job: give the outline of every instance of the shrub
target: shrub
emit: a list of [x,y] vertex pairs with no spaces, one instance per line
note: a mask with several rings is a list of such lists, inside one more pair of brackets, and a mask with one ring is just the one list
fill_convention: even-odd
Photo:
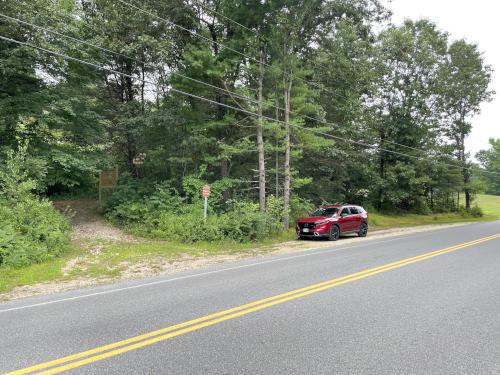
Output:
[[[227,240],[237,242],[256,241],[276,234],[281,231],[282,205],[270,199],[270,210],[266,213],[260,213],[258,204],[252,202],[235,200],[227,203],[224,210],[220,209],[218,212],[212,209],[206,221],[203,218],[203,207],[201,201],[187,204],[184,198],[180,197],[176,191],[165,184],[155,186],[151,193],[142,195],[136,192],[141,189],[131,187],[119,189],[106,204],[106,218],[132,229],[139,234],[148,235],[158,238],[173,240],[188,243],[203,241],[214,241]],[[112,206],[114,202],[117,206]]]
[[49,201],[30,198],[19,202],[9,202],[5,200],[0,201],[0,265],[19,267],[42,262],[60,255],[67,247],[69,243],[69,232],[70,226],[68,220],[54,208]]
[[48,200],[35,197],[31,191],[37,187],[36,182],[29,178],[25,165],[27,145],[21,145],[17,151],[9,151],[5,163],[0,166],[0,265],[4,265],[18,267],[41,262],[52,258],[61,254],[68,247],[70,226],[68,220],[54,208]]
[[246,204],[227,212],[219,213],[211,213],[205,222],[201,206],[190,204],[183,207],[182,212],[164,211],[148,211],[142,221],[138,223],[130,220],[128,225],[138,231],[155,237],[189,243],[204,241],[213,241],[228,240],[236,242],[244,242],[260,240],[281,232],[281,223],[269,214],[259,212],[257,208],[250,208],[251,204]]
[[467,208],[463,207],[464,206],[460,207],[460,213],[463,217],[470,216],[476,218],[485,216],[482,210],[479,206],[474,206],[469,209],[465,209]]

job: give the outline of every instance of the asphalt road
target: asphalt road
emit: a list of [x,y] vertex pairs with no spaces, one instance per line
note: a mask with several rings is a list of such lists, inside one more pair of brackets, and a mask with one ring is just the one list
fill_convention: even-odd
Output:
[[338,246],[331,248],[263,258],[166,277],[124,283],[67,293],[0,304],[0,373],[23,369],[22,373],[138,374],[500,374],[500,222],[467,226]]

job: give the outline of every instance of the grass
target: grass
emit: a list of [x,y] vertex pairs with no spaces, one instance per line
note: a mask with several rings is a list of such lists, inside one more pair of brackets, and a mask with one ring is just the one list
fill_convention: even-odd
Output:
[[491,215],[487,215],[480,217],[463,216],[459,214],[444,214],[422,215],[411,214],[397,215],[389,215],[377,213],[369,213],[371,227],[378,229],[386,229],[396,227],[407,227],[423,225],[446,224],[485,221],[491,221],[497,219]]
[[398,215],[390,215],[373,212],[369,213],[371,226],[376,229],[386,229],[394,227],[406,227],[422,225],[443,224],[470,222],[482,222],[487,221],[500,220],[500,196],[482,195],[477,195],[476,202],[483,211],[485,216],[477,218],[469,216],[465,216],[455,213],[423,215],[410,214]]
[[476,196],[478,206],[481,207],[485,215],[493,217],[500,220],[500,196],[487,195],[483,195],[485,194]]
[[40,264],[33,264],[29,266],[21,268],[5,267],[0,267],[0,293],[11,290],[15,287],[50,281],[63,278],[63,274],[62,270],[68,261],[78,256],[81,250],[72,248],[72,249],[62,256]]

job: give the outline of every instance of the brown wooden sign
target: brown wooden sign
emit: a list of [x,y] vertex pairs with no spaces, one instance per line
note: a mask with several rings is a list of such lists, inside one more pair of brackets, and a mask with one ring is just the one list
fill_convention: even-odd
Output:
[[100,172],[99,181],[100,188],[112,188],[116,186],[118,181],[118,168],[114,168],[114,169],[107,170],[103,170]]

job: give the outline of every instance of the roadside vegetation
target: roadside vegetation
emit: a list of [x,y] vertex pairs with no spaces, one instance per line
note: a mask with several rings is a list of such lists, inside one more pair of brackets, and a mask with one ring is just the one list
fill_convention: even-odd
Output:
[[[245,242],[241,243],[230,240],[202,241],[184,243],[177,241],[160,240],[143,228],[132,225],[127,228],[132,233],[148,236],[150,238],[138,237],[136,241],[125,241],[121,239],[114,241],[108,239],[90,238],[73,240],[60,257],[23,267],[0,266],[0,293],[7,293],[17,287],[49,282],[69,283],[73,280],[84,279],[93,279],[92,285],[96,282],[109,282],[128,273],[130,277],[139,277],[183,269],[183,263],[194,262],[198,259],[203,259],[210,264],[210,259],[216,262],[243,256],[253,256],[274,250],[281,245],[296,238],[293,230],[254,242]],[[480,221],[500,220],[500,196],[477,195],[477,203],[484,207],[485,215],[481,217],[472,217],[468,215],[454,213],[448,214],[419,215],[415,214],[381,214],[374,211],[370,212],[370,221],[371,231],[402,227],[407,227]],[[317,246],[317,241],[311,241],[305,245]],[[137,275],[132,271],[138,267]],[[91,249],[100,249],[96,253]],[[164,233],[159,237],[164,237]]]
[[[104,209],[106,218],[115,224],[123,227],[134,234],[151,238],[175,241],[182,243],[211,242],[227,241],[237,243],[253,242],[278,237],[283,231],[282,219],[284,210],[283,201],[271,195],[267,197],[267,206],[265,211],[259,210],[259,204],[244,197],[233,198],[229,200],[224,199],[224,184],[213,184],[209,204],[208,217],[205,221],[202,214],[203,204],[200,192],[204,183],[200,178],[188,177],[183,180],[182,188],[186,195],[180,195],[177,190],[167,183],[157,184],[138,183],[132,180],[121,184],[107,200]],[[305,215],[315,207],[309,202],[292,199],[291,204],[293,217]]]
[[70,226],[68,218],[56,210],[48,199],[38,197],[31,192],[36,188],[36,182],[28,177],[26,173],[26,146],[22,146],[17,153],[8,152],[6,157],[5,164],[0,170],[0,270],[4,267],[21,267],[50,260],[62,254],[68,249]]

